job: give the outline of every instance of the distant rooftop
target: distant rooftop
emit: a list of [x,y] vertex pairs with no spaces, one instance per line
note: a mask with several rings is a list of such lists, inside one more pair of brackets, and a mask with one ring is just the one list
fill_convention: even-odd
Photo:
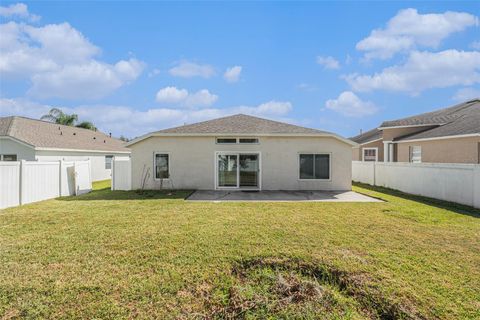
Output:
[[124,147],[124,143],[101,132],[69,126],[61,125],[50,122],[22,117],[16,116],[0,117],[0,136],[9,136],[37,148],[45,148],[66,149],[83,150],[127,152],[130,150]]
[[351,140],[359,144],[363,144],[377,140],[382,138],[382,131],[376,128],[360,134],[356,136],[349,138]]

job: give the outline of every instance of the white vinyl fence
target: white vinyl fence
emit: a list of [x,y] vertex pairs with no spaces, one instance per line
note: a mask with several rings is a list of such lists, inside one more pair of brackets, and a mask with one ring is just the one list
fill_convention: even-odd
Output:
[[372,185],[385,187],[402,191],[407,193],[429,197],[458,203],[480,208],[480,165],[472,164],[448,164],[426,163],[398,163],[370,162],[352,161],[352,180]]
[[114,157],[112,164],[112,175],[111,190],[131,190],[131,159],[115,159]]
[[88,192],[92,189],[92,185],[90,173],[90,161],[76,161],[72,162],[60,161],[22,161],[12,162],[0,162],[0,209],[63,196],[77,195]]

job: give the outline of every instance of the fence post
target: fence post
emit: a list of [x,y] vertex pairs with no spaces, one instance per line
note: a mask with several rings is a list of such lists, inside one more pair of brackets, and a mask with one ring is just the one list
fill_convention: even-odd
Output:
[[62,171],[63,167],[63,160],[59,160],[59,197],[63,196],[62,195],[62,179],[63,169]]
[[115,190],[115,161],[115,157],[113,157],[111,167],[111,190]]
[[475,165],[473,175],[473,206],[477,208],[480,208],[480,165]]
[[19,180],[19,204],[22,205],[23,205],[24,201],[24,187],[25,183],[24,182],[25,178],[25,174],[24,169],[25,171],[25,165],[26,161],[25,160],[21,160],[20,162],[19,175],[20,175]]

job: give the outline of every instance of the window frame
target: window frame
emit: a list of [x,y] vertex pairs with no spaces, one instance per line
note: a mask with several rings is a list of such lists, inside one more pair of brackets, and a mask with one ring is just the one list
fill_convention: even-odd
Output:
[[[332,181],[332,152],[313,152],[309,151],[311,152],[298,152],[297,161],[297,169],[298,167],[297,174],[297,180],[300,181]],[[301,178],[300,175],[300,159],[301,155],[314,155],[314,159],[313,174],[315,177],[315,155],[328,155],[329,157],[329,178],[327,179],[315,178]]]
[[[215,142],[216,144],[225,145],[234,145],[238,143],[238,138],[234,137],[233,138],[231,137],[217,137],[215,138]],[[217,141],[220,139],[232,139],[236,141],[234,142],[221,142]]]
[[[18,155],[16,154],[0,154],[0,161],[13,162],[18,161]],[[15,158],[15,160],[4,160],[5,156],[14,156]]]
[[372,162],[374,161],[369,160],[365,160],[365,150],[375,150],[375,158],[374,162],[379,162],[378,161],[378,147],[369,147],[367,148],[362,148],[362,161],[365,162]]
[[[171,158],[170,152],[164,152],[158,151],[153,153],[153,177],[155,181],[166,180],[170,180],[171,174],[170,168]],[[158,154],[163,155],[167,155],[168,157],[168,168],[167,172],[168,174],[168,178],[157,178],[156,175],[156,155]]]
[[[105,170],[112,170],[113,163],[114,157],[114,155],[105,155]],[[111,159],[109,165],[110,163],[110,168],[107,168],[107,160],[108,158]]]
[[[251,137],[241,137],[239,138],[238,139],[238,144],[246,145],[259,144],[259,138]],[[255,140],[255,142],[241,142],[242,139],[246,139]]]
[[[416,145],[412,145],[411,147],[410,145],[409,156],[409,162],[412,163],[422,163],[422,146]],[[413,161],[414,149],[415,148],[419,148],[419,155],[420,153],[419,161]]]

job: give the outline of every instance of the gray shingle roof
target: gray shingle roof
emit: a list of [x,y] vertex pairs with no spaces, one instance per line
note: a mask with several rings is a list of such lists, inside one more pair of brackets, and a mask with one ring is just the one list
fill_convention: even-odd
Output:
[[330,134],[328,132],[289,124],[242,114],[241,114],[229,116],[192,124],[166,129],[155,132],[156,133],[179,134],[213,134],[217,135],[228,134],[249,134],[253,135],[258,134]]
[[130,150],[124,147],[124,143],[117,139],[111,138],[102,132],[68,126],[60,125],[54,123],[38,120],[15,116],[5,117],[0,118],[0,136],[9,136],[35,147],[42,148],[51,148],[100,151],[110,151],[127,152]]
[[443,137],[450,136],[472,134],[480,134],[480,100],[475,101],[477,102],[470,103],[464,108],[458,111],[452,119],[445,124],[428,130],[413,134],[400,137],[394,140],[396,141],[422,139]]
[[396,120],[388,121],[383,122],[380,127],[410,126],[417,125],[442,125],[448,123],[465,115],[474,112],[479,112],[480,104],[480,99],[475,99],[450,107],[431,112],[425,113],[404,118]]
[[353,137],[349,138],[351,140],[359,144],[363,144],[376,140],[381,139],[383,135],[381,130],[379,130],[377,128],[373,129]]

